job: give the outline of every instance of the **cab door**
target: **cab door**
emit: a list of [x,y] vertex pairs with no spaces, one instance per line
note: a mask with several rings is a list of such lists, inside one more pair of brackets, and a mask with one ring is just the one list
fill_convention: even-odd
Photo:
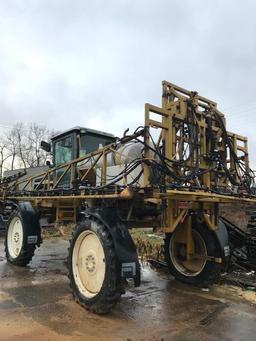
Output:
[[[74,151],[74,134],[70,134],[63,137],[62,137],[54,142],[54,150],[53,152],[54,158],[53,162],[55,167],[61,166],[61,165],[69,162],[75,158]],[[70,188],[71,186],[71,171],[68,166],[58,168],[55,172],[54,178],[54,182],[53,186],[57,188],[61,187],[62,188]]]

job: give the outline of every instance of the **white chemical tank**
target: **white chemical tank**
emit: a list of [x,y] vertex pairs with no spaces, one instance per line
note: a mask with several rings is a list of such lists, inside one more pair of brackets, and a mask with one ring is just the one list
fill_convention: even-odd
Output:
[[[107,156],[107,167],[119,165],[126,165],[136,159],[143,159],[143,154],[142,156],[144,146],[142,142],[133,141],[123,145],[122,145],[118,148],[117,148],[115,152],[109,153]],[[103,158],[102,156],[98,162],[94,165],[98,168],[102,167]],[[95,156],[94,161],[96,158]]]

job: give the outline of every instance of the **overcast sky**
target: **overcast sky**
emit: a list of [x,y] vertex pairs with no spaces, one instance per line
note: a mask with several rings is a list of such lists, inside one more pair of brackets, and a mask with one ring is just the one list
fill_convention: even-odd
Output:
[[120,135],[126,127],[134,128],[139,125],[143,124],[144,116],[143,110],[145,101],[159,106],[161,102],[161,81],[165,79],[191,90],[197,90],[200,94],[218,102],[220,109],[226,112],[229,130],[248,136],[252,166],[256,169],[256,120],[255,116],[256,108],[256,1],[233,1],[203,0],[199,1],[145,0],[130,1],[126,0],[99,1],[73,0],[0,0],[0,126],[2,132],[17,122],[38,122],[56,130],[64,130],[76,125],[80,125],[103,130]]

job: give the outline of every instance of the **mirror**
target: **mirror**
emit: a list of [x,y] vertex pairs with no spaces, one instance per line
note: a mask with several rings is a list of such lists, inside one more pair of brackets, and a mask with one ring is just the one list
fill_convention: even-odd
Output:
[[51,147],[50,143],[49,143],[45,141],[41,141],[41,145],[40,143],[41,150],[42,149],[47,152],[50,152],[51,151]]

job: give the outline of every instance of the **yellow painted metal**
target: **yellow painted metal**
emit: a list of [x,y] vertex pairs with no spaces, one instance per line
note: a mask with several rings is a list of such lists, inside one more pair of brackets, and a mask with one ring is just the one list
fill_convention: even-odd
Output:
[[[162,107],[147,104],[145,109],[145,124],[150,130],[162,129],[161,138],[165,157],[170,160],[181,159],[183,155],[186,143],[186,138],[182,133],[182,128],[187,119],[187,115],[193,108],[195,115],[195,119],[199,132],[194,153],[184,168],[179,171],[184,172],[195,169],[197,160],[199,155],[199,162],[198,169],[202,174],[197,177],[202,187],[209,189],[217,185],[223,188],[231,186],[225,172],[218,170],[216,161],[208,158],[211,150],[217,150],[227,157],[223,157],[224,166],[234,173],[234,177],[238,180],[238,176],[235,171],[235,160],[222,138],[222,130],[220,124],[215,116],[215,112],[220,116],[225,126],[225,116],[217,108],[217,103],[199,95],[195,92],[187,90],[166,81],[162,81],[163,88]],[[239,159],[244,163],[245,169],[249,170],[249,164],[247,142],[247,138],[240,135],[228,132],[228,135],[234,148],[235,153],[239,153]],[[211,128],[215,135],[216,140],[214,145],[207,132],[208,126],[206,117],[210,117],[212,124]],[[211,167],[212,171],[203,172]],[[174,166],[168,165],[170,169]],[[146,186],[151,186],[147,182]],[[154,118],[150,117],[154,114]],[[147,137],[146,141],[150,141]],[[158,115],[158,120],[155,119]]]
[[256,198],[254,197],[245,197],[247,196],[242,197],[229,195],[225,195],[207,192],[201,191],[193,191],[195,192],[183,190],[185,191],[179,190],[167,190],[165,193],[155,192],[154,195],[155,198],[170,199],[181,200],[185,200],[201,202],[201,201],[206,202],[210,202],[214,201],[220,203],[229,203],[234,202],[241,203],[256,204]]

